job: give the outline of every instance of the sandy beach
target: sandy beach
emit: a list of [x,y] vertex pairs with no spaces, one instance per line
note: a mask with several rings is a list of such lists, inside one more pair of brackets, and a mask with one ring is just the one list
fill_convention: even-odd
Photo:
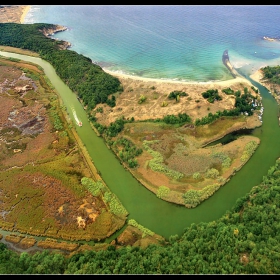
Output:
[[[157,79],[136,76],[102,69],[107,73],[118,78],[123,86],[123,91],[116,100],[116,105],[113,109],[100,103],[97,107],[103,107],[103,113],[96,112],[96,116],[99,122],[103,125],[108,125],[123,115],[129,118],[133,118],[136,120],[141,120],[161,118],[166,115],[182,113],[186,112],[193,120],[207,116],[211,112],[213,114],[218,111],[228,110],[234,108],[234,98],[222,92],[223,89],[230,88],[235,91],[239,90],[243,91],[244,87],[251,88],[252,84],[246,79],[242,77],[238,77],[223,81],[195,82],[197,81],[180,81]],[[218,102],[210,103],[202,97],[202,93],[210,89],[217,89],[222,96],[223,100]],[[172,91],[182,91],[188,94],[187,98],[182,97],[179,102],[170,101],[167,97]],[[141,96],[146,96],[146,101],[140,107],[138,102]]]
[[262,84],[261,80],[263,77],[262,71],[260,69],[256,71],[251,75],[250,74],[250,78],[259,83]]
[[24,23],[25,16],[26,16],[31,7],[29,4],[28,6],[24,6],[21,17],[20,18],[20,22],[21,24]]
[[1,6],[0,9],[0,22],[3,23],[23,23],[25,17],[31,6],[27,5],[10,5],[8,6]]
[[119,72],[111,71],[105,68],[103,68],[104,71],[111,75],[121,79],[123,80],[126,79],[132,79],[136,81],[147,82],[153,82],[159,84],[163,83],[164,84],[169,84],[190,85],[209,85],[216,84],[220,86],[228,87],[232,85],[232,84],[241,83],[249,83],[249,81],[242,77],[237,77],[229,80],[219,81],[195,82],[197,81],[189,82],[185,81],[181,81],[165,79],[160,79],[143,77],[120,73]]

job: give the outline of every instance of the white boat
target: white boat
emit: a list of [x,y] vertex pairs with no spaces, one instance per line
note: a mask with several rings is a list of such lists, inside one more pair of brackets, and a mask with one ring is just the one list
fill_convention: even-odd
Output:
[[77,124],[77,125],[81,127],[82,125],[82,123],[78,118],[75,110],[72,108],[73,114],[74,117]]

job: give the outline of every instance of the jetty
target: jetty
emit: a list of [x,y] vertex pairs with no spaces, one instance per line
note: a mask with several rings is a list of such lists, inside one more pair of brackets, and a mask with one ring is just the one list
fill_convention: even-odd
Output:
[[239,73],[236,71],[230,62],[228,52],[228,50],[225,50],[223,53],[222,59],[223,63],[228,69],[233,77],[235,78],[239,76],[240,77]]

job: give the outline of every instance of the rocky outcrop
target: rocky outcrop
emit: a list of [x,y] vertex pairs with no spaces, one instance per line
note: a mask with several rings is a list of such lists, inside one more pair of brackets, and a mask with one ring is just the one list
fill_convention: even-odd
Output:
[[263,39],[269,41],[276,41],[276,40],[280,41],[280,38],[274,37],[270,37],[264,36]]
[[67,30],[67,27],[66,27],[59,25],[53,25],[56,27],[52,28],[44,28],[41,30],[46,37],[49,37],[55,34],[56,33],[61,32]]
[[[67,29],[67,27],[59,25],[54,25],[54,27],[52,28],[44,28],[41,30],[40,30],[46,37],[51,38],[54,34],[59,32],[66,31]],[[70,43],[66,41],[62,41],[62,43],[59,47],[64,50],[69,48],[70,46],[71,48],[71,43]]]

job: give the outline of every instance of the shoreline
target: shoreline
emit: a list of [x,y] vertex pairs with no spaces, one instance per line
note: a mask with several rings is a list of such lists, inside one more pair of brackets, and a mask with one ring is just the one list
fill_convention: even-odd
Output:
[[[125,79],[131,79],[136,81],[147,82],[153,82],[158,84],[161,83],[165,84],[198,85],[213,85],[218,84],[216,85],[226,86],[226,87],[239,82],[241,83],[243,82],[247,83],[251,84],[250,83],[246,78],[239,76],[241,75],[236,75],[232,79],[219,81],[219,80],[215,81],[215,80],[203,82],[195,81],[184,81],[167,79],[153,78],[144,77],[121,73],[116,71],[112,71],[105,68],[107,67],[100,67],[104,70],[103,71],[109,74],[118,78]],[[24,21],[27,14],[30,10],[31,9],[31,5],[21,5],[22,12],[20,18],[20,24],[24,24]],[[234,68],[230,63],[228,60],[229,64],[224,66],[229,66],[231,67],[227,67],[231,73]],[[64,31],[68,28],[64,28],[57,30],[56,31],[56,32],[60,31]],[[255,73],[259,73],[257,68],[256,72],[251,75],[252,77]],[[68,43],[67,49],[68,48],[72,45]]]
[[[238,82],[242,83],[243,82],[248,83],[250,84],[248,80],[246,78],[239,76],[241,75],[236,75],[232,79],[219,81],[219,80],[215,81],[215,80],[203,82],[195,81],[185,81],[166,79],[154,78],[150,78],[121,73],[116,71],[112,71],[105,68],[107,67],[100,67],[104,70],[103,71],[109,74],[118,78],[125,79],[132,79],[136,81],[147,82],[153,82],[158,84],[161,83],[169,84],[194,85],[215,85],[215,84],[223,86],[229,86]],[[20,22],[22,24],[24,24],[24,21],[27,14],[30,10],[31,9],[31,5],[21,5],[22,13],[21,11]],[[233,69],[235,70],[233,66],[231,65],[229,61],[228,65],[224,65],[227,67],[228,66],[232,66],[228,68],[231,73]],[[64,31],[68,28],[66,27],[57,30],[54,32]],[[67,48],[71,47],[71,43],[67,43]]]
[[209,81],[205,82],[191,81],[193,82],[187,81],[179,81],[164,79],[150,78],[138,76],[131,75],[117,72],[109,70],[105,68],[102,68],[104,72],[108,73],[109,74],[118,78],[125,79],[131,79],[137,81],[148,82],[161,83],[172,84],[193,85],[213,85],[217,84],[223,86],[227,86],[240,82],[240,83],[244,82],[250,84],[250,82],[245,78],[239,76],[232,79],[221,81]]
[[26,5],[28,6],[24,6],[21,17],[20,18],[20,23],[23,24],[24,22],[24,20],[31,7],[31,5]]

